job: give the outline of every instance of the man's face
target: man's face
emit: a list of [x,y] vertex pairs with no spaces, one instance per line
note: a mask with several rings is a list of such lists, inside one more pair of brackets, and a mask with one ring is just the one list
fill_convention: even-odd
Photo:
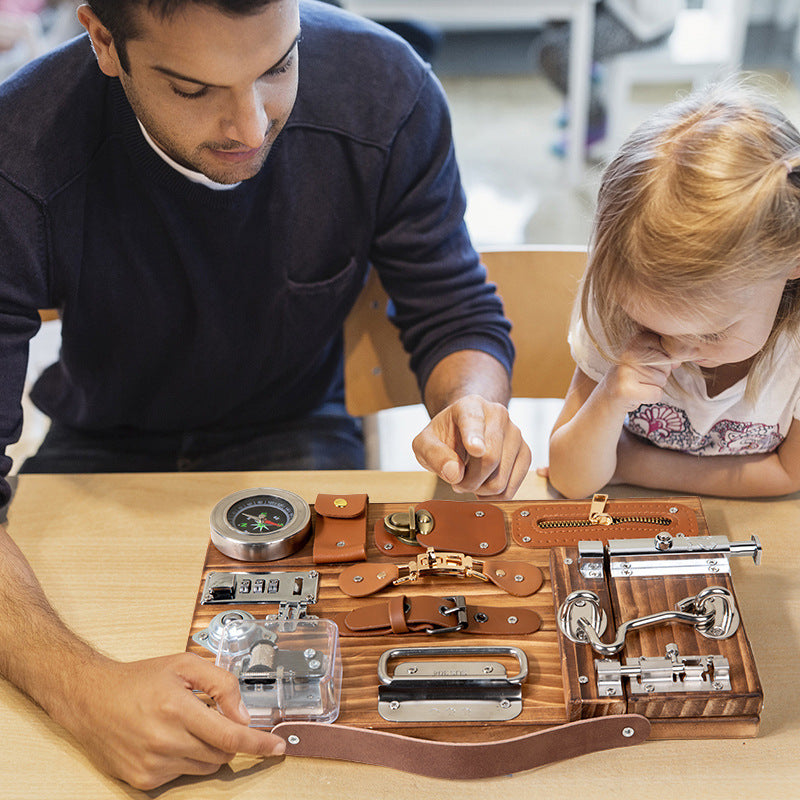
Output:
[[[273,144],[293,108],[297,92],[299,19],[298,0],[275,0],[253,14],[241,16],[225,14],[213,7],[191,2],[167,19],[161,19],[144,8],[136,9],[139,36],[127,41],[128,71],[120,69],[118,75],[134,112],[156,143],[177,162],[220,183],[234,183],[255,176],[263,165]],[[112,47],[112,60],[119,62]]]

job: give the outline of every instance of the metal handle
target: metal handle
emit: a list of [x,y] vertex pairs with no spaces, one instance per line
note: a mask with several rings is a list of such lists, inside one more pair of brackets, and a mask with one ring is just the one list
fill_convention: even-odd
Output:
[[628,631],[673,622],[691,625],[705,638],[724,639],[733,635],[739,627],[739,615],[731,593],[723,587],[713,586],[701,590],[696,596],[683,599],[677,603],[675,611],[664,611],[625,622],[620,625],[612,642],[604,643],[601,639],[606,627],[606,616],[597,594],[586,590],[577,590],[566,597],[559,610],[559,627],[566,637],[576,643],[589,643],[595,651],[605,656],[615,655],[623,648]]
[[402,647],[390,649],[382,653],[379,660],[377,670],[379,679],[383,685],[388,685],[392,680],[387,668],[390,660],[402,657],[423,657],[452,656],[461,657],[472,656],[505,655],[515,657],[519,664],[519,670],[517,674],[507,678],[509,683],[521,684],[526,678],[528,674],[528,660],[524,651],[514,646],[443,646],[441,647]]

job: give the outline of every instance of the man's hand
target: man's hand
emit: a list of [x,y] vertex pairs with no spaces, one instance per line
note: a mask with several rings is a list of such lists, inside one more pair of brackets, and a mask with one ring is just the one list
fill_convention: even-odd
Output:
[[[101,769],[139,789],[153,789],[183,774],[206,775],[214,773],[238,753],[266,756],[280,756],[286,747],[283,740],[269,733],[248,727],[249,716],[241,701],[237,680],[232,674],[195,655],[189,653],[123,664],[100,657],[87,665],[82,686],[75,686],[75,696],[54,715],[86,748],[90,757]],[[193,689],[201,690],[214,699],[222,714],[208,706],[193,693]]]
[[420,464],[451,484],[456,492],[472,492],[486,499],[509,499],[513,497],[531,466],[531,454],[517,426],[510,420],[507,409],[503,404],[488,401],[478,395],[468,395],[457,400],[439,412],[413,442],[413,450]]

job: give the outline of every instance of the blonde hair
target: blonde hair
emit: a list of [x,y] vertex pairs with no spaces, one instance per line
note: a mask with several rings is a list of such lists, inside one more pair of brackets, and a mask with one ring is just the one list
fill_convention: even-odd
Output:
[[[666,107],[635,130],[606,169],[601,183],[587,268],[579,298],[580,312],[589,335],[605,357],[617,362],[626,343],[640,329],[622,309],[622,300],[636,295],[648,298],[648,303],[669,305],[682,297],[699,316],[718,308],[722,297],[755,282],[788,275],[800,260],[800,133],[779,110],[743,84],[726,83],[694,94]],[[784,331],[797,331],[800,324],[800,281],[788,281],[770,338],[750,369],[748,390],[768,361],[776,341]]]

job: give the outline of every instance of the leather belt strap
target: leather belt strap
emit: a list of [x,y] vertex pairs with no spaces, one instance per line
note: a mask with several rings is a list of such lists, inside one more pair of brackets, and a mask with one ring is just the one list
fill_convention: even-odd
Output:
[[430,777],[457,779],[476,779],[512,774],[588,753],[643,743],[649,737],[650,723],[645,717],[638,715],[613,715],[582,720],[502,741],[479,743],[457,743],[422,740],[391,733],[332,724],[308,722],[282,722],[271,731],[287,741],[286,754],[294,756],[328,758],[388,767]]
[[384,602],[337,614],[334,619],[342,636],[360,636],[414,633],[437,633],[457,630],[463,633],[498,635],[526,635],[536,632],[541,624],[541,617],[533,609],[466,605],[463,597],[406,596],[397,595]]
[[314,564],[338,563],[352,561],[360,561],[366,559],[367,510],[368,498],[367,494],[318,494],[314,505],[315,517],[313,555]]

